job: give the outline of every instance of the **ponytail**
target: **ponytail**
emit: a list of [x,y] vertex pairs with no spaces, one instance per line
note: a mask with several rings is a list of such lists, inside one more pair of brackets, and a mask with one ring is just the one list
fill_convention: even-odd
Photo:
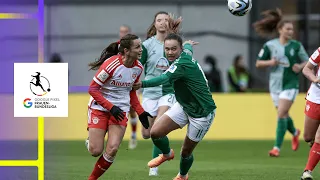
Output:
[[139,37],[135,35],[131,34],[128,34],[121,38],[121,40],[110,44],[110,45],[103,50],[101,54],[99,59],[97,61],[89,63],[90,70],[96,70],[100,68],[100,67],[104,62],[106,60],[112,56],[119,54],[119,53],[123,55],[124,53],[124,49],[130,49],[133,44],[133,40],[138,39],[139,39]]
[[92,62],[88,64],[90,68],[89,70],[96,70],[100,68],[100,67],[103,63],[103,62],[112,56],[117,55],[119,52],[118,45],[119,47],[119,42],[116,42],[112,43],[102,51],[102,52],[99,59],[97,61],[93,62]]
[[278,29],[282,27],[284,23],[284,21],[282,21],[282,14],[281,10],[277,8],[276,10],[268,10],[261,13],[263,17],[262,19],[254,23],[253,25],[255,29],[255,30],[260,36],[265,37],[276,34]]

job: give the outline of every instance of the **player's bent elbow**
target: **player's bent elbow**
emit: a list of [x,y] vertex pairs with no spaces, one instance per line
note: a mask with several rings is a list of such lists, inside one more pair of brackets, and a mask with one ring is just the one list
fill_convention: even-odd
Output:
[[260,62],[258,60],[255,65],[257,69],[258,68],[261,68],[262,67]]
[[308,76],[308,74],[311,70],[306,66],[302,69],[302,72],[304,76]]

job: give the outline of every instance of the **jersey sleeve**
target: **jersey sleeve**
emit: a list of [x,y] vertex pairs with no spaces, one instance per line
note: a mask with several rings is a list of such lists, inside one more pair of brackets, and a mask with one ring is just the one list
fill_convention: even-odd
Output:
[[320,46],[318,49],[314,51],[314,52],[309,59],[309,62],[315,66],[318,66],[320,63]]
[[193,55],[193,49],[191,44],[188,43],[183,46],[183,51],[180,58],[182,59],[182,58],[191,60]]
[[113,106],[113,104],[103,97],[102,93],[100,91],[101,86],[93,80],[92,80],[89,86],[89,88],[88,93],[92,96],[94,100],[104,108],[108,110],[110,110]]
[[271,53],[269,48],[265,43],[264,45],[260,51],[258,55],[258,60],[270,60],[271,58]]
[[[183,77],[185,72],[184,68],[182,64],[183,63],[177,62],[179,63],[175,63],[170,66],[164,73],[164,76],[165,74],[168,78],[168,80],[171,84],[172,83],[177,80]],[[192,59],[192,56],[191,57]]]
[[142,88],[145,88],[158,86],[166,83],[170,81],[169,80],[168,76],[167,76],[163,74],[159,76],[148,80],[143,80],[142,83]]
[[301,61],[306,62],[304,61],[308,61],[309,57],[304,47],[301,43],[299,43],[300,45],[299,52],[298,50],[298,55]]
[[142,114],[144,111],[143,107],[141,105],[137,95],[136,90],[131,90],[130,93],[130,104],[133,109],[138,113],[138,115]]
[[175,61],[163,74],[167,76],[170,83],[172,83],[177,80],[183,77],[185,72],[184,68],[183,63],[185,60],[187,62],[192,60],[193,59],[192,54],[193,56],[193,50],[192,45],[187,43],[188,44],[185,44],[183,48],[183,52],[181,53],[180,58]]
[[138,61],[140,61],[142,65],[146,65],[145,64],[147,61],[148,56],[148,52],[145,46],[143,44],[142,47],[143,51],[142,49],[142,55],[140,60]]
[[119,62],[120,61],[109,59],[102,64],[93,78],[94,81],[101,86],[103,86],[107,80],[111,78],[113,70],[116,68]]

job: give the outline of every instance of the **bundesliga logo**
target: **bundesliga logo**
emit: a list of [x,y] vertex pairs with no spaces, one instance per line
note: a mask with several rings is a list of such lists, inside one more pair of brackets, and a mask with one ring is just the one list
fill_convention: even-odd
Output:
[[30,89],[33,94],[37,96],[43,96],[47,94],[51,90],[50,88],[50,84],[49,80],[45,77],[44,76],[40,76],[41,73],[40,72],[36,72],[36,75],[30,75],[33,77],[30,82]]
[[[30,82],[30,90],[35,96],[40,97],[45,96],[49,92],[51,91],[49,79],[44,76],[42,76],[40,72],[36,72],[36,75],[31,75],[32,78]],[[57,106],[53,104],[50,103],[56,101],[60,101],[59,98],[34,98],[32,103],[32,99],[30,98],[26,98],[25,100],[24,98],[23,104],[25,108],[32,108],[30,107],[37,108],[57,108]]]

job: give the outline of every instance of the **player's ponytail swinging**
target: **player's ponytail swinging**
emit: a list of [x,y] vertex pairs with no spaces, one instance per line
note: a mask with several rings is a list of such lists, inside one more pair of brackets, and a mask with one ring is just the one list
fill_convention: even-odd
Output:
[[97,70],[103,63],[106,60],[112,56],[116,55],[119,53],[123,54],[125,48],[129,50],[132,45],[134,40],[139,38],[138,36],[131,34],[127,34],[118,42],[114,42],[112,43],[102,51],[102,52],[99,59],[97,61],[89,63],[90,70]]
[[269,37],[274,35],[279,31],[277,30],[282,28],[284,24],[289,23],[291,23],[291,21],[285,20],[283,20],[282,11],[278,8],[274,10],[268,10],[261,13],[263,17],[264,18],[258,21],[253,24],[254,27],[256,32],[262,37]]
[[103,63],[105,60],[114,55],[118,54],[118,42],[114,42],[112,43],[107,47],[103,50],[98,60],[94,62],[89,63],[89,65],[90,69],[88,70],[95,70],[99,69],[99,68]]

